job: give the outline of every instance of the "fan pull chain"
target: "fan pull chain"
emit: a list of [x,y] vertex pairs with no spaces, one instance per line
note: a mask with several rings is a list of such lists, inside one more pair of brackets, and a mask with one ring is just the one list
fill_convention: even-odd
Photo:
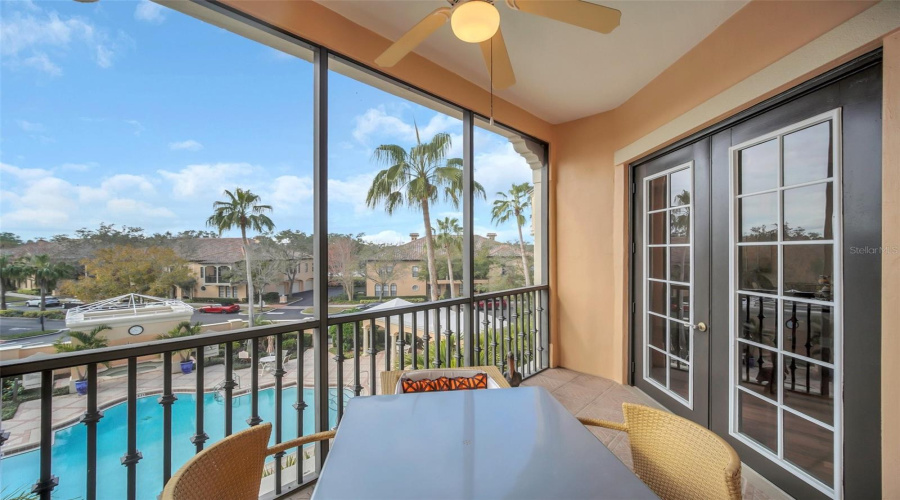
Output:
[[489,123],[492,127],[494,125],[493,110],[493,103],[494,99],[493,92],[493,36],[490,40],[490,112]]

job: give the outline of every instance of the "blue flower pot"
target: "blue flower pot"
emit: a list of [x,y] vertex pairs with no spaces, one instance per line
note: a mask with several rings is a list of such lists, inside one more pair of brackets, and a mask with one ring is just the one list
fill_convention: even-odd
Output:
[[80,380],[75,382],[75,387],[76,391],[78,394],[83,396],[87,394],[88,390],[88,384],[86,380]]
[[184,361],[180,363],[180,365],[182,373],[187,375],[188,374],[192,373],[193,369],[193,361]]

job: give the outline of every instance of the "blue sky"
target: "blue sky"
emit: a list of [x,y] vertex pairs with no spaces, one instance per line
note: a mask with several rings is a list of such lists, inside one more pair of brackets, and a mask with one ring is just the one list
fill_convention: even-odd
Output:
[[[277,229],[312,230],[312,64],[158,5],[144,1],[105,1],[89,4],[68,1],[36,2],[0,0],[0,223],[0,231],[14,232],[25,239],[72,233],[81,227],[96,228],[100,222],[142,227],[149,233],[202,228],[223,189],[250,188],[272,206]],[[389,217],[383,210],[364,207],[365,192],[378,166],[371,161],[372,150],[381,143],[412,145],[414,120],[426,136],[445,131],[454,137],[454,156],[461,155],[461,122],[333,72],[330,76],[329,176],[330,232],[362,233],[379,242],[407,241],[408,233],[424,231],[420,213],[404,210]],[[497,232],[502,242],[516,239],[516,225],[493,226],[488,209],[495,192],[532,179],[530,168],[503,137],[478,128],[476,135],[476,179],[485,186],[489,199],[476,205],[475,233]],[[459,216],[460,210],[443,203],[433,208],[433,218]]]

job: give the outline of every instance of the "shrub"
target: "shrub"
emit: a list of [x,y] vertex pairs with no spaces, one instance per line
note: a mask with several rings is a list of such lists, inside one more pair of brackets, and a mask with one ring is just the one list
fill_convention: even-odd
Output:
[[24,313],[24,311],[18,310],[0,310],[0,317],[22,317]]
[[279,301],[280,295],[278,292],[268,292],[263,294],[263,300],[268,303],[277,302]]
[[228,305],[238,303],[242,303],[243,301],[239,299],[231,298],[196,298],[191,300],[192,302],[206,304],[206,303]]
[[38,289],[34,289],[25,288],[21,289],[17,289],[17,293],[31,295],[40,295],[40,290]]
[[47,310],[45,311],[24,311],[22,316],[28,318],[39,318],[43,316],[46,319],[60,320],[64,320],[67,314],[63,311],[53,310]]

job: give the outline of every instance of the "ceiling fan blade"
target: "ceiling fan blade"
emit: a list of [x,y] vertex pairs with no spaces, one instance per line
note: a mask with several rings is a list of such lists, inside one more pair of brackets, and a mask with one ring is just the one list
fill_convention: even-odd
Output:
[[407,32],[376,59],[375,62],[379,67],[392,67],[414,49],[428,37],[449,20],[451,8],[442,7],[435,10],[423,19]]
[[605,34],[609,33],[619,26],[621,15],[619,10],[579,0],[506,0],[508,6],[514,9],[555,20]]
[[[494,89],[500,90],[508,88],[516,83],[515,77],[505,42],[503,38],[502,32],[499,28],[495,35],[490,39],[479,44],[486,64],[489,72],[493,71],[493,85]],[[492,47],[493,49],[493,65],[492,62]]]

